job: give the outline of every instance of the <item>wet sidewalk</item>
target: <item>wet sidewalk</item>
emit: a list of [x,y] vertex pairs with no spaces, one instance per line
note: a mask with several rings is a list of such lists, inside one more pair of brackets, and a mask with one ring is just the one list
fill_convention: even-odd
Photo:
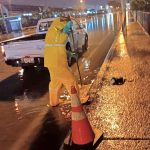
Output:
[[[88,117],[93,126],[97,128],[102,130],[104,134],[104,139],[97,149],[98,150],[150,150],[150,102],[149,104],[150,96],[150,38],[143,30],[140,25],[136,22],[131,22],[127,27],[127,35],[124,39],[123,33],[120,32],[116,41],[112,48],[113,54],[110,61],[105,62],[101,69],[95,82],[93,90],[97,89],[96,93],[97,99],[94,103],[87,107]],[[111,82],[112,77],[118,78],[122,77],[126,81],[121,85],[112,85]]]

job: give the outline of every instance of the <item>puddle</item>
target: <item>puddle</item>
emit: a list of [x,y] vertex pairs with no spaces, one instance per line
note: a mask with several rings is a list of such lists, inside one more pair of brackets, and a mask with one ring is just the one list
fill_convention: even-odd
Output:
[[34,114],[42,112],[42,111],[46,106],[47,108],[46,103],[46,101],[31,99],[33,98],[29,97],[27,91],[24,91],[24,92],[23,96],[19,96],[15,98],[14,105],[14,110],[17,116],[17,117],[19,120],[27,117]]

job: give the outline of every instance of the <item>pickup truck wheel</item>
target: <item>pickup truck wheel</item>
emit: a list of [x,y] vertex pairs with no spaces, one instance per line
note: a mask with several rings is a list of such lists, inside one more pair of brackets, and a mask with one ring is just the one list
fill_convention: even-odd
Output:
[[71,54],[71,47],[69,41],[66,45],[67,55],[68,66],[70,67],[72,64],[72,58],[70,54]]
[[68,66],[70,67],[72,65],[72,61],[69,57],[68,59]]
[[71,48],[69,41],[66,45],[66,50],[68,51],[72,51]]
[[76,62],[76,60],[73,56],[72,58],[71,56],[70,61],[68,59],[68,65],[69,67]]
[[88,49],[88,35],[86,35],[85,38],[85,43],[82,48],[84,52],[85,51]]

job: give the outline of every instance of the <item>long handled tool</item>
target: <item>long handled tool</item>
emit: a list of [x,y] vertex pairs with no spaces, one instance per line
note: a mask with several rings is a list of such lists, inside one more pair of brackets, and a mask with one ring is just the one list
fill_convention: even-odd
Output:
[[[79,66],[78,60],[78,56],[77,54],[76,61],[77,67],[79,75],[80,81],[81,87],[83,83],[82,84],[82,80]],[[75,52],[75,43],[72,29],[71,28],[71,32],[73,43],[73,47]]]

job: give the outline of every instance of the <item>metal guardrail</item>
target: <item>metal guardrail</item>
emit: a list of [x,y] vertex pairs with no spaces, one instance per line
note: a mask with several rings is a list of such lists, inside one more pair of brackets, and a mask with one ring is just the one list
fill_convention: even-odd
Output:
[[27,27],[23,27],[22,30],[22,31],[26,30],[35,29],[37,27],[35,26],[31,26]]
[[137,19],[144,28],[149,34],[150,36],[150,12],[146,12],[138,11],[137,14]]

